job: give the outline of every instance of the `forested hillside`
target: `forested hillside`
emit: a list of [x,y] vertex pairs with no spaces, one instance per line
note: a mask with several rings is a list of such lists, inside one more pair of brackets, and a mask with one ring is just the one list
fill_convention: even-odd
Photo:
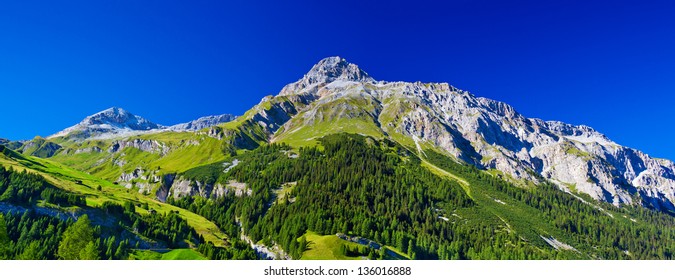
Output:
[[[239,165],[223,173],[223,162],[192,169],[182,175],[197,181],[214,183],[245,182],[252,191],[250,196],[237,197],[233,194],[221,199],[208,199],[191,196],[168,201],[213,220],[231,236],[238,235],[240,229],[256,243],[272,246],[278,243],[292,258],[299,258],[311,247],[306,244],[305,233],[312,232],[327,235],[344,234],[361,237],[392,248],[414,259],[547,259],[564,258],[637,259],[670,258],[674,245],[670,238],[675,220],[666,214],[638,208],[616,208],[608,204],[601,204],[562,192],[548,183],[532,187],[515,186],[495,175],[455,161],[432,150],[425,150],[420,159],[416,154],[394,142],[356,135],[341,134],[323,137],[318,147],[299,148],[295,157],[292,148],[281,144],[264,146],[237,157]],[[361,252],[370,257],[372,249]]]
[[[169,211],[161,213],[149,208],[148,203],[134,202],[120,198],[121,204],[108,200],[99,205],[88,203],[85,195],[60,188],[47,181],[44,177],[26,169],[17,172],[13,167],[7,168],[0,165],[0,259],[122,259],[137,258],[138,253],[158,249],[164,252],[179,248],[195,248],[205,242],[203,236],[197,233],[177,211]],[[13,156],[13,152],[2,149],[5,162]],[[105,193],[99,185],[97,192]],[[82,180],[76,180],[76,184],[82,184]],[[250,258],[255,258],[255,254],[249,254]]]

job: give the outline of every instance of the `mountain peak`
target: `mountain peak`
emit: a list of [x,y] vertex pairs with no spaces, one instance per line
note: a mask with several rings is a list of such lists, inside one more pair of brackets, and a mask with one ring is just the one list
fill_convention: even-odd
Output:
[[87,117],[75,125],[48,137],[51,138],[70,135],[75,131],[78,138],[85,138],[95,136],[111,134],[119,134],[123,132],[141,131],[145,131],[164,128],[164,126],[156,124],[133,114],[126,110],[118,107],[112,107],[94,114]]
[[365,82],[366,81],[373,81],[373,79],[364,71],[355,64],[350,63],[346,60],[338,56],[331,56],[333,57],[328,57],[321,60],[311,68],[304,78],[309,84],[322,83],[329,83],[336,80],[359,81]]
[[116,107],[111,107],[87,117],[82,121],[90,120],[94,120],[104,118],[112,118],[120,120],[123,122],[127,119],[132,117],[135,116],[122,108]]
[[335,81],[368,82],[375,82],[375,80],[355,64],[349,62],[343,58],[337,56],[333,56],[322,59],[316,64],[300,79],[294,83],[289,84],[284,87],[278,95],[292,95],[307,90],[311,91],[317,88]]
[[112,107],[85,118],[80,124],[83,125],[99,125],[104,124],[122,128],[128,128],[134,130],[145,130],[161,128],[162,126],[153,123],[139,116],[133,114],[124,109],[117,107]]
[[98,113],[106,113],[123,114],[128,114],[128,110],[127,112],[125,109],[118,107],[114,106],[100,112]]

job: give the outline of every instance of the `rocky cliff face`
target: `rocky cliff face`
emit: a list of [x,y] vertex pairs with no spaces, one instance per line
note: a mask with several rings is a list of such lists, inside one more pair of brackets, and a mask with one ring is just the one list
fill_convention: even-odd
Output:
[[127,147],[132,147],[145,152],[157,153],[161,155],[165,155],[169,152],[170,148],[163,143],[155,140],[133,139],[126,140],[117,140],[113,141],[108,149],[108,152],[113,153],[117,152]]
[[236,197],[248,196],[252,194],[252,190],[244,183],[233,181],[231,181],[224,185],[220,183],[207,183],[182,177],[177,177],[172,174],[169,179],[165,179],[164,184],[157,190],[156,195],[157,199],[164,202],[170,196],[176,199],[187,196],[199,196],[207,198],[220,198],[230,193],[234,193]]
[[214,126],[218,124],[229,122],[235,119],[236,117],[232,115],[228,114],[222,114],[224,115],[210,116],[202,117],[196,120],[191,121],[186,123],[178,124],[168,127],[168,130],[177,131],[195,131]]
[[[589,127],[582,125],[576,126],[554,121],[545,121],[523,116],[508,104],[476,96],[443,83],[377,82],[356,66],[338,57],[323,59],[297,82],[287,85],[274,100],[281,98],[302,100],[302,106],[293,106],[296,112],[271,122],[265,118],[259,119],[272,128],[279,126],[279,131],[287,132],[298,130],[303,125],[311,125],[337,117],[362,120],[372,124],[383,135],[402,135],[413,140],[416,145],[431,144],[464,161],[483,168],[499,170],[517,180],[539,181],[540,176],[557,184],[562,189],[585,193],[596,199],[617,205],[640,203],[657,208],[675,209],[675,167],[671,161],[655,159],[639,151],[616,144],[605,136]],[[329,110],[317,109],[330,103]]]

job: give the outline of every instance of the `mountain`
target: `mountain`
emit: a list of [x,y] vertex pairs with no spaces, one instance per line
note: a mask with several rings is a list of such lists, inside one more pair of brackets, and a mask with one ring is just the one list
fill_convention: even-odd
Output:
[[168,130],[177,131],[195,131],[214,126],[218,124],[229,122],[235,119],[236,117],[232,115],[228,114],[221,114],[223,115],[210,116],[202,117],[192,121],[185,123],[178,124],[167,127]]
[[[653,158],[637,150],[621,146],[588,126],[578,126],[526,117],[507,104],[473,95],[444,83],[377,82],[357,66],[339,57],[331,57],[320,61],[301,79],[283,88],[279,94],[260,103],[271,102],[270,110],[259,110],[257,117],[273,129],[267,131],[273,142],[304,143],[322,135],[338,132],[350,132],[390,138],[412,147],[433,147],[456,158],[485,170],[496,170],[517,181],[538,183],[549,179],[567,192],[588,194],[594,199],[618,205],[635,204],[667,210],[675,210],[675,166],[672,161]],[[271,111],[285,117],[272,120],[262,118]]]
[[107,138],[132,134],[136,132],[143,132],[155,129],[161,129],[166,127],[154,123],[133,114],[121,108],[113,107],[87,117],[79,123],[73,126],[67,128],[46,138],[51,139],[59,137],[64,137],[72,139],[81,139],[98,137],[99,138]]
[[[267,96],[241,116],[212,116],[173,126],[158,125],[115,107],[88,117],[80,123],[46,139],[40,137],[20,142],[0,141],[0,212],[6,214],[11,250],[0,254],[0,258],[63,258],[57,253],[62,236],[29,233],[31,228],[54,228],[57,234],[83,226],[70,220],[88,216],[99,247],[89,248],[98,255],[80,253],[80,257],[120,259],[164,258],[155,250],[213,259],[675,259],[675,219],[673,209],[673,163],[621,146],[591,127],[525,117],[508,104],[476,96],[445,83],[399,82],[377,81],[356,65],[336,56],[320,60],[300,79],[283,87],[276,96]],[[45,250],[31,253],[31,244],[43,244]]]
[[[77,140],[132,137],[136,135],[151,135],[167,131],[196,131],[210,127],[207,135],[227,143],[222,147],[232,153],[237,149],[252,149],[269,142],[288,143],[295,146],[314,145],[319,137],[340,132],[355,133],[391,139],[419,151],[430,148],[485,170],[491,170],[510,180],[526,186],[551,181],[565,192],[588,195],[595,200],[621,205],[637,205],[675,212],[675,166],[672,161],[653,158],[637,150],[619,145],[591,127],[525,117],[508,104],[476,96],[445,83],[397,82],[377,81],[356,65],[338,57],[328,57],[320,61],[297,81],[282,88],[278,95],[265,97],[260,103],[238,118],[228,115],[204,117],[194,121],[167,127],[153,123],[119,108],[111,108],[88,117],[78,124],[46,138],[50,140],[61,137]],[[59,146],[51,144],[37,154],[51,156],[58,152]],[[109,147],[75,147],[78,152],[94,149],[117,150]],[[27,143],[22,150],[31,150],[36,144]],[[151,145],[156,148],[162,145],[161,141]]]
[[117,138],[121,137],[137,135],[169,130],[174,131],[196,131],[234,120],[236,117],[229,114],[202,117],[196,120],[171,126],[167,126],[156,124],[142,117],[133,114],[121,108],[113,107],[87,117],[79,123],[47,137],[47,139],[52,139],[61,137],[72,140]]

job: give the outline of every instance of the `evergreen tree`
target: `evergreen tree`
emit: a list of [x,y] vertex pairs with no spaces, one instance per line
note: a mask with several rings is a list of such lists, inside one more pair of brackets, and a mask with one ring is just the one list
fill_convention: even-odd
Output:
[[82,260],[98,260],[100,252],[98,247],[97,242],[91,241],[86,245],[86,247],[80,251],[79,255],[79,259]]
[[94,234],[93,229],[90,224],[90,221],[87,215],[83,215],[72,225],[64,232],[62,241],[60,243],[58,249],[58,256],[63,259],[68,260],[74,260],[81,259],[81,252],[85,251],[88,245],[94,241]]
[[0,216],[0,260],[4,259],[8,259],[9,249],[10,245],[10,241],[7,229],[7,225],[4,217],[1,213]]
[[42,255],[40,251],[41,246],[39,241],[32,241],[16,259],[21,260],[40,260]]

